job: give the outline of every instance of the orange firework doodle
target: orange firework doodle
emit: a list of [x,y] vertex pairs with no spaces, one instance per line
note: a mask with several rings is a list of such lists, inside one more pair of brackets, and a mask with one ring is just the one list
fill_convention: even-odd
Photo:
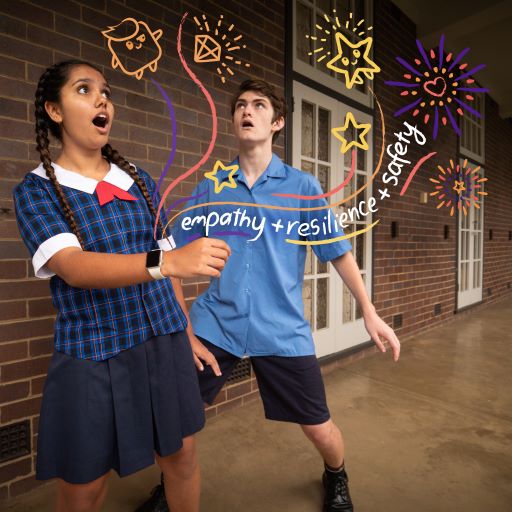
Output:
[[229,40],[232,36],[232,32],[235,24],[223,25],[223,15],[220,15],[215,27],[212,31],[205,15],[203,13],[202,18],[202,22],[196,17],[193,18],[199,30],[207,32],[195,35],[194,61],[200,63],[219,62],[216,70],[223,84],[227,81],[224,72],[233,77],[234,73],[230,66],[234,64],[239,66],[250,67],[250,64],[241,62],[241,60],[234,56],[236,52],[246,48],[246,45],[241,43],[243,36],[239,34]]
[[437,166],[440,171],[438,179],[430,178],[430,181],[435,184],[435,191],[430,193],[430,196],[436,196],[440,201],[436,209],[444,207],[450,208],[450,216],[454,215],[456,209],[466,215],[468,211],[467,208],[473,204],[476,208],[480,208],[480,196],[488,195],[483,189],[483,184],[487,179],[479,175],[480,165],[473,169],[467,165],[469,160],[465,159],[461,167],[458,163],[455,167],[453,160],[450,160],[450,165],[445,169],[441,166]]

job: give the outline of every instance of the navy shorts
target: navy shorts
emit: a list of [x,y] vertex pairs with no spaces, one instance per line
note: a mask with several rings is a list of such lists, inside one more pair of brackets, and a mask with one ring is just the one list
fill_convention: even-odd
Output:
[[[315,425],[323,423],[330,419],[330,415],[326,401],[325,389],[316,355],[287,357],[279,356],[251,356],[250,360],[257,380],[266,418],[273,420],[297,423],[303,425]],[[203,400],[209,404],[213,402],[238,362],[240,358],[230,353],[202,338],[198,338],[216,358],[222,373],[220,377],[216,376],[210,366],[204,365],[204,371],[198,371],[199,383]]]
[[204,405],[201,397],[190,344],[185,331],[168,335],[154,337],[107,360],[97,361],[75,358],[60,352],[54,352],[44,389],[39,426],[36,477],[41,480],[58,477],[70,483],[86,483],[96,479],[113,469],[122,477],[153,464],[155,453],[166,457],[182,448],[182,439],[199,431],[204,425]]

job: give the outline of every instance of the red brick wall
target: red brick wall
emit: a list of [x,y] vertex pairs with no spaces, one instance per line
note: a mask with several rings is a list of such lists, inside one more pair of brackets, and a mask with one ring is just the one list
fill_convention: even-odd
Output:
[[[113,88],[116,113],[111,142],[122,154],[158,178],[169,156],[172,133],[166,103],[150,79],[154,79],[164,87],[174,106],[177,119],[177,154],[165,185],[195,164],[208,147],[212,122],[208,105],[203,95],[181,67],[176,48],[178,27],[183,12],[190,12],[184,29],[183,50],[188,63],[212,95],[218,111],[218,134],[214,151],[200,172],[180,184],[170,199],[190,194],[202,173],[211,169],[216,159],[227,162],[237,154],[231,130],[229,100],[239,81],[251,77],[261,77],[283,89],[284,37],[284,3],[267,0],[195,2],[128,0],[121,2],[108,0],[66,1],[44,0],[32,3],[17,0],[0,4],[0,54],[2,61],[0,72],[0,395],[0,425],[7,425],[25,418],[30,418],[33,437],[32,454],[0,465],[0,499],[26,492],[36,485],[33,466],[41,393],[51,352],[54,312],[51,303],[48,282],[35,279],[26,249],[20,239],[15,221],[11,196],[13,186],[39,162],[38,155],[34,150],[33,101],[37,81],[46,66],[63,59],[79,57],[102,67]],[[144,21],[153,29],[161,28],[164,33],[160,41],[164,53],[154,74],[147,70],[140,81],[111,69],[111,57],[101,30],[118,23],[127,16]],[[206,14],[210,24],[215,23],[221,13],[243,36],[248,49],[239,56],[252,65],[244,72],[233,66],[236,75],[223,86],[213,67],[196,65],[193,60],[193,36],[197,29],[191,17]],[[256,396],[250,381],[228,387],[208,415],[246,401]],[[185,292],[189,302],[204,289],[205,283],[186,279]]]

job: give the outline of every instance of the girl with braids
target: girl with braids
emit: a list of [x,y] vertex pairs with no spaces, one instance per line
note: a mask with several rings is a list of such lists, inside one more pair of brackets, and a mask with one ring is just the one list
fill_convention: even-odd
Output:
[[[163,471],[170,509],[174,512],[198,511],[200,479],[193,434],[203,427],[204,416],[191,349],[184,330],[188,321],[179,304],[184,302],[180,287],[176,297],[171,280],[199,275],[218,277],[231,250],[223,241],[203,238],[177,250],[171,237],[153,240],[155,209],[151,199],[156,186],[148,174],[128,162],[107,143],[114,113],[108,84],[99,69],[83,61],[67,61],[49,67],[40,77],[35,98],[36,140],[41,162],[13,191],[20,232],[30,252],[36,277],[49,278],[53,302],[57,310],[53,355],[44,389],[38,436],[37,479],[58,478],[57,512],[99,511],[105,495],[108,473],[114,468],[122,477],[158,462]],[[62,143],[59,157],[53,162],[49,149],[49,132]]]

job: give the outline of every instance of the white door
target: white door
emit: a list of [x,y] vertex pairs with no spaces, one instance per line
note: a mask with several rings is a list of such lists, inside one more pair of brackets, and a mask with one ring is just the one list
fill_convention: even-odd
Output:
[[[478,196],[478,202],[472,201],[470,205],[466,207],[466,215],[463,210],[458,210],[458,290],[457,307],[460,309],[470,305],[481,301],[483,297],[482,279],[483,257],[483,207],[484,195],[478,194],[474,190],[476,198]],[[483,192],[484,182],[479,182],[480,187],[479,192]],[[459,163],[461,169],[465,168],[462,159]],[[483,177],[484,172],[481,169],[478,174]]]
[[[372,117],[294,81],[293,92],[294,101],[293,124],[293,166],[316,176],[325,192],[337,187],[349,174],[351,166],[351,151],[341,154],[339,141],[331,135],[331,128],[343,126],[346,114],[352,112],[358,123],[371,123]],[[348,289],[342,282],[332,265],[321,263],[308,246],[303,293],[305,314],[312,327],[318,357],[334,353],[368,340],[361,313]],[[351,194],[366,183],[372,161],[372,131],[365,136],[370,149],[366,151],[358,149],[356,171],[349,184],[341,191],[327,199],[332,204]],[[371,231],[350,240],[367,289],[370,294],[371,282]],[[333,213],[341,213],[345,207],[355,206],[361,200],[367,201],[371,196],[371,185],[365,190],[339,207],[332,209]],[[348,224],[345,233],[365,228],[372,220],[370,215]]]

